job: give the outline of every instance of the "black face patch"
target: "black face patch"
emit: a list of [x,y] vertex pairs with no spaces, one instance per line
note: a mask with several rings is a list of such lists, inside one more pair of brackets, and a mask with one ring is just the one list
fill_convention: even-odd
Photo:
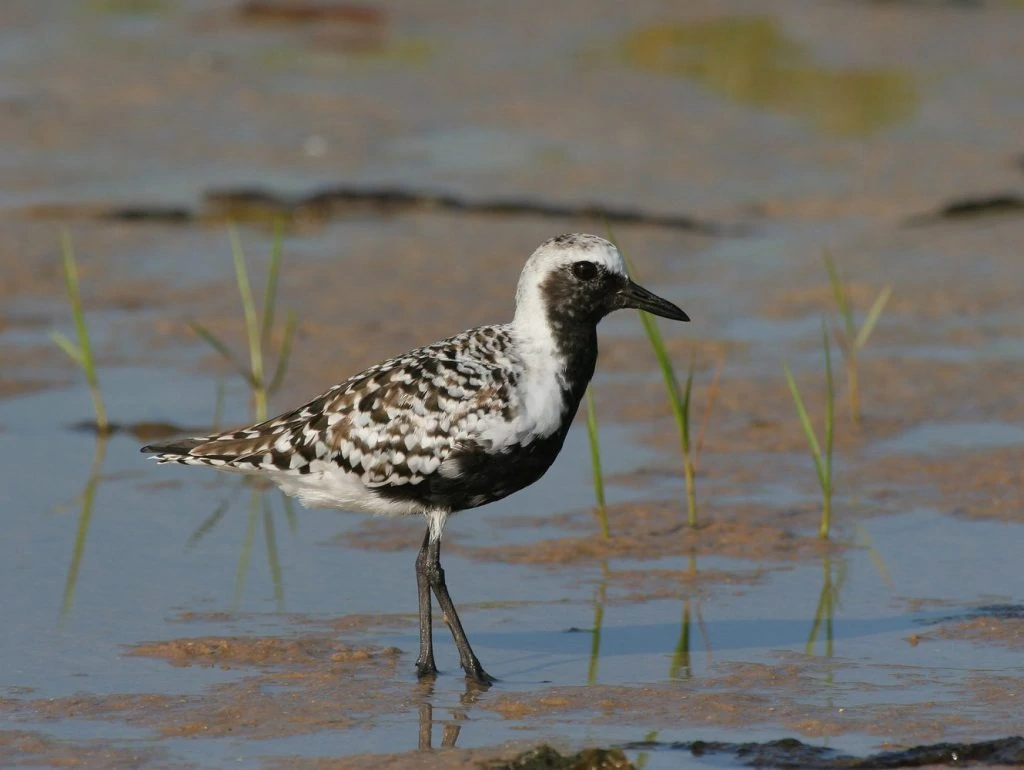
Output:
[[[604,316],[616,309],[614,302],[615,296],[626,284],[627,279],[622,275],[611,273],[601,266],[590,262],[576,262],[551,273],[541,285],[541,292],[544,297],[549,321],[556,330],[561,326],[576,324],[596,325]],[[594,267],[594,277],[581,280],[575,273],[578,264],[588,264]]]
[[594,372],[597,356],[597,323],[615,308],[615,297],[628,280],[623,276],[611,273],[597,264],[597,275],[591,280],[582,281],[573,274],[570,264],[549,274],[540,287],[545,304],[547,316],[559,353],[563,358],[567,402],[574,413]]

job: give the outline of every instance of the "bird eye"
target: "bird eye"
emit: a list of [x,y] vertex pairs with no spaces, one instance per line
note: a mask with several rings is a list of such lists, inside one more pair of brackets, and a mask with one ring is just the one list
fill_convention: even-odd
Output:
[[571,270],[575,278],[584,281],[593,280],[597,275],[598,271],[597,267],[593,262],[587,261],[579,261],[571,264]]

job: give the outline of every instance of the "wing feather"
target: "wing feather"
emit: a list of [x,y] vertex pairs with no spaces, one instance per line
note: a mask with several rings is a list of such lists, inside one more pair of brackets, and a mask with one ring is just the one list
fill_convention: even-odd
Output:
[[515,378],[509,376],[508,357],[511,345],[504,327],[482,327],[384,362],[354,376],[293,411],[248,428],[147,447],[142,451],[155,453],[157,461],[207,465],[245,472],[273,471],[299,474],[310,473],[318,462],[334,464],[359,478],[367,488],[417,483],[437,473],[456,447],[478,442],[495,423],[512,419],[516,395]]

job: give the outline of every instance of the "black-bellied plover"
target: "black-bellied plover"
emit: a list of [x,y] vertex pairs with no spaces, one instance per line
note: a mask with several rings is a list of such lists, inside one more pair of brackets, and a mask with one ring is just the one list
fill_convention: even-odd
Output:
[[614,244],[592,234],[565,234],[546,241],[528,259],[518,283],[512,323],[478,327],[368,368],[293,411],[245,429],[144,447],[158,462],[203,465],[267,478],[305,504],[389,516],[423,515],[428,524],[416,561],[420,627],[417,672],[421,677],[436,674],[431,631],[431,589],[452,632],[466,676],[483,684],[492,681],[473,652],[450,597],[440,563],[441,536],[449,515],[496,501],[539,480],[557,457],[595,368],[598,351],[596,327],[601,318],[620,308],[636,308],[682,322],[690,319],[679,307],[637,285],[628,277],[623,258]]

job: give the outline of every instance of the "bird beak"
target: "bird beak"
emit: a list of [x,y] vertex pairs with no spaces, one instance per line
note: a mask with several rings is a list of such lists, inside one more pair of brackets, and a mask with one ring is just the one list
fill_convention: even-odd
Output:
[[618,303],[621,308],[636,308],[669,319],[688,322],[690,317],[681,309],[674,304],[656,295],[627,278],[627,283],[618,293]]

